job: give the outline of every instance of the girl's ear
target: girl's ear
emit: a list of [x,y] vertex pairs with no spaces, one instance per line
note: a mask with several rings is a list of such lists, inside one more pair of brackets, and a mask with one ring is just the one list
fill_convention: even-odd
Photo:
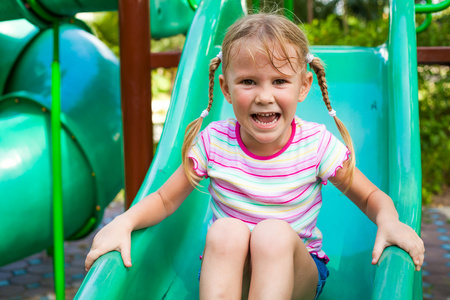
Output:
[[307,72],[301,83],[301,88],[298,102],[301,102],[305,100],[308,94],[312,84],[313,80],[313,76],[311,72]]
[[222,92],[226,100],[231,104],[231,97],[228,84],[227,83],[225,79],[224,75],[220,74],[222,75],[219,75],[219,81]]

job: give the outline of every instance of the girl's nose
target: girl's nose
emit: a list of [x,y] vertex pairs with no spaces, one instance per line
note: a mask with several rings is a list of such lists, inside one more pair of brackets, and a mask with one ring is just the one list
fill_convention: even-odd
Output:
[[257,104],[266,105],[272,104],[275,102],[273,94],[271,93],[269,89],[261,89],[259,93],[257,95],[255,101]]

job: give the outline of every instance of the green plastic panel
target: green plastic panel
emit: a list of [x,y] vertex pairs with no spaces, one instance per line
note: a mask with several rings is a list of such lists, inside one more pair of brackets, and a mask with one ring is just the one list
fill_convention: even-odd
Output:
[[[393,198],[402,220],[417,230],[420,226],[421,185],[417,99],[416,54],[413,17],[414,1],[400,0],[391,2],[391,31],[388,44],[374,48],[350,47],[313,47],[312,52],[324,60],[327,66],[327,79],[333,107],[348,128],[354,141],[358,167],[378,186]],[[195,190],[173,215],[157,226],[132,233],[132,252],[133,267],[125,269],[118,252],[107,253],[97,261],[83,282],[75,299],[198,299],[198,272],[208,223],[210,219],[209,195]],[[332,260],[328,265],[331,274],[321,299],[422,299],[421,272],[414,272],[414,266],[408,254],[396,247],[388,247],[377,266],[371,266],[371,255],[377,227],[335,188],[329,185],[323,188],[324,205],[317,224],[324,234],[324,249]],[[180,156],[185,127],[200,114],[207,104],[208,68],[209,60],[217,54],[226,27],[245,11],[245,6],[237,1],[204,1],[199,7],[190,29],[178,71],[171,103],[160,144],[153,163],[135,200],[137,202],[160,186],[180,164]],[[297,114],[304,119],[326,124],[328,129],[339,137],[334,121],[328,116],[316,79],[307,100],[298,105]],[[216,85],[214,107],[204,123],[233,116],[232,108],[221,96],[220,90]],[[202,182],[203,187],[209,182]]]
[[[150,7],[151,33],[153,38],[157,39],[172,36],[178,34],[186,34],[194,16],[194,12],[186,0],[150,0]],[[38,0],[39,5],[49,14],[56,17],[72,17],[76,14],[82,12],[114,11],[118,9],[118,0]],[[0,21],[12,20],[21,18],[25,18],[34,24],[43,28],[51,25],[48,21],[41,19],[38,15],[31,11],[24,1],[20,0],[2,0],[0,3]]]
[[[18,26],[1,27],[0,40],[11,41],[11,47],[1,45],[3,66],[10,66],[1,70],[4,87],[0,102],[0,229],[3,239],[0,248],[0,266],[52,246],[52,187],[50,121],[51,101],[51,72],[53,41],[53,31],[49,29],[35,34],[34,27],[22,21],[6,22]],[[119,73],[118,61],[111,51],[95,37],[73,25],[63,25],[61,29],[60,52],[62,83],[61,91],[62,103],[61,121],[63,126],[61,135],[65,237],[69,238],[83,230],[85,235],[90,232],[84,226],[89,223],[94,230],[93,217],[99,222],[105,207],[113,199],[123,186],[123,165]],[[23,38],[22,44],[13,37]],[[29,28],[29,33],[22,33]]]
[[[1,193],[0,206],[0,232],[2,232],[2,242],[0,246],[0,265],[7,264],[47,248],[52,245],[52,190],[51,153],[50,115],[48,111],[43,112],[41,106],[30,98],[15,96],[2,98],[0,104],[0,189]],[[62,164],[63,173],[65,236],[71,236],[81,228],[91,215],[95,206],[96,194],[95,180],[91,175],[91,167],[81,149],[65,127],[61,135],[63,159]]]
[[[61,94],[62,120],[70,130],[81,146],[92,167],[97,182],[99,205],[103,208],[109,203],[122,186],[122,177],[121,122],[119,72],[118,60],[111,51],[94,36],[72,25],[62,25],[60,31],[60,56],[62,80]],[[35,100],[41,105],[50,109],[51,105],[51,73],[53,30],[49,29],[42,32],[28,47],[26,52],[21,56],[9,78],[9,83],[5,90],[5,94],[24,91],[41,96]],[[108,192],[106,187],[115,187]]]
[[9,75],[17,59],[29,42],[38,34],[39,30],[33,25],[25,20],[16,20],[12,21],[0,22],[0,71],[0,95],[2,95]]

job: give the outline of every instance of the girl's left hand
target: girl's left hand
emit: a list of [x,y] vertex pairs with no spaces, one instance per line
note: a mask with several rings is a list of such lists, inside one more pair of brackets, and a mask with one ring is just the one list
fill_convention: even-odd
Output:
[[396,221],[384,222],[378,225],[378,229],[372,256],[373,257],[372,264],[376,265],[384,249],[389,246],[396,245],[409,253],[416,267],[416,271],[420,271],[424,261],[424,256],[425,248],[422,240],[413,229],[397,220]]

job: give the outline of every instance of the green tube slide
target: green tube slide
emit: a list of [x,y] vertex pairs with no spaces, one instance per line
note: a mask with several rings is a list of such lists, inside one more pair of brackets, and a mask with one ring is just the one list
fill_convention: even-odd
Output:
[[[52,246],[52,164],[50,118],[51,106],[51,69],[53,42],[53,29],[41,30],[23,19],[0,23],[0,93],[0,230],[2,237],[0,248],[0,265],[4,265]],[[122,145],[119,76],[118,60],[106,46],[88,32],[74,25],[66,24],[60,28],[60,53],[62,80],[62,112],[61,116],[62,128],[61,136],[65,232],[67,239],[80,237],[90,232],[101,219],[103,210],[123,186]]]
[[[421,217],[421,172],[418,112],[416,45],[414,23],[414,2],[410,0],[391,0],[390,36],[386,44],[374,48],[352,47],[313,47],[311,51],[326,62],[328,85],[334,108],[349,130],[354,141],[358,167],[373,182],[392,197],[402,220],[419,232]],[[132,233],[132,252],[133,268],[124,268],[119,252],[111,252],[99,258],[87,275],[75,299],[198,299],[198,271],[208,224],[211,214],[209,207],[210,195],[195,190],[174,214],[157,226]],[[376,231],[375,225],[335,188],[328,185],[323,188],[324,205],[317,223],[324,235],[324,248],[331,260],[329,264],[330,276],[321,299],[422,299],[421,272],[415,272],[413,263],[407,253],[396,247],[386,248],[377,267],[371,265],[371,257]],[[199,6],[190,28],[179,67],[166,122],[157,153],[134,203],[159,187],[180,164],[180,156],[185,127],[200,114],[207,104],[209,60],[218,53],[226,28],[246,11],[245,1],[226,0],[216,1],[202,1]],[[298,105],[297,115],[307,120],[323,123],[337,136],[340,136],[321,99],[320,90],[316,81],[307,100]],[[216,83],[214,106],[204,123],[233,116],[232,108],[223,98]],[[202,182],[203,187],[209,182]]]

